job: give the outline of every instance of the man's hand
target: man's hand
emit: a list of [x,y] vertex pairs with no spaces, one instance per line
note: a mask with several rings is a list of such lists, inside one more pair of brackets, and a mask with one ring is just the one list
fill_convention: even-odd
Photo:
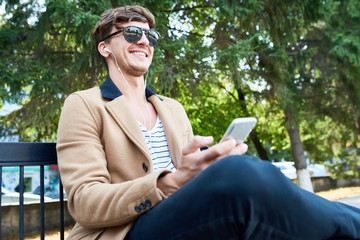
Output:
[[167,196],[171,194],[190,180],[214,162],[219,159],[229,155],[239,155],[244,154],[247,150],[248,146],[244,143],[236,144],[236,141],[232,138],[227,139],[221,143],[217,144],[206,150],[201,152],[198,150],[202,147],[205,147],[209,145],[213,142],[213,137],[195,136],[191,142],[183,148],[182,159],[180,166],[178,166],[177,171],[172,173],[169,173],[158,179],[158,186],[163,192]]

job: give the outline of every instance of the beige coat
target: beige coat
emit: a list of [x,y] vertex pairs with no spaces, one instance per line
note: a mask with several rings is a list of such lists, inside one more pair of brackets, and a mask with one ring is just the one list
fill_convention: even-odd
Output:
[[[68,239],[123,239],[138,217],[145,211],[153,207],[163,199],[164,195],[156,185],[157,179],[162,172],[153,172],[152,163],[147,145],[136,120],[124,96],[119,96],[113,99],[104,98],[104,92],[98,86],[88,90],[73,93],[66,99],[59,123],[57,145],[58,161],[61,177],[68,199],[68,207],[71,214],[77,222]],[[193,136],[191,125],[183,108],[177,101],[168,98],[151,95],[148,99],[152,102],[163,123],[173,163],[177,167],[181,160],[182,149]]]

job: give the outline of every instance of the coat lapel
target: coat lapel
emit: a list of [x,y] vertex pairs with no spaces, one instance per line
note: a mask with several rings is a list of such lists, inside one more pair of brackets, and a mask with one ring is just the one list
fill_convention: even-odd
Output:
[[123,131],[129,138],[143,153],[148,159],[151,163],[151,157],[147,145],[140,128],[138,122],[133,114],[125,97],[121,96],[107,103],[105,107],[109,113],[117,123]]
[[[142,133],[134,114],[132,112],[126,99],[112,81],[109,76],[100,87],[104,99],[111,100],[105,106],[105,107],[109,113],[128,137],[135,144],[151,163],[151,158],[148,147]],[[163,123],[164,129],[167,139],[169,148],[173,163],[177,168],[179,165],[181,160],[182,150],[182,137],[183,135],[178,127],[178,122],[176,115],[168,104],[156,95],[148,88],[146,90],[146,97],[153,104]]]

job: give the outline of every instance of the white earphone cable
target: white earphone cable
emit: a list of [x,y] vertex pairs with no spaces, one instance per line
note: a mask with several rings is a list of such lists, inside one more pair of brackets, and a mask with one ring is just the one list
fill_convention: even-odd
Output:
[[[142,113],[140,106],[137,101],[136,98],[136,97],[132,89],[124,75],[120,67],[119,67],[117,59],[113,53],[113,52],[105,48],[106,51],[110,52],[115,60],[116,65],[123,78],[131,92],[135,102],[137,105],[140,115],[144,115],[143,116],[145,127],[147,130],[147,122],[145,114]],[[150,143],[151,141],[151,135],[150,131],[152,126],[151,117],[151,113],[149,107],[147,103],[146,95],[144,95],[145,105],[148,113],[150,117],[149,118],[149,122],[150,124],[148,132],[150,136]],[[144,91],[146,90],[146,86],[148,74],[148,71],[145,78],[145,87]]]

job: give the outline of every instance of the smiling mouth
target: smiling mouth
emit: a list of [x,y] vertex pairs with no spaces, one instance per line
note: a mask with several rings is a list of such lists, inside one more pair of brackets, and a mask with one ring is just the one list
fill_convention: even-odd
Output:
[[130,52],[130,54],[141,56],[144,57],[148,57],[146,56],[148,55],[143,52]]

